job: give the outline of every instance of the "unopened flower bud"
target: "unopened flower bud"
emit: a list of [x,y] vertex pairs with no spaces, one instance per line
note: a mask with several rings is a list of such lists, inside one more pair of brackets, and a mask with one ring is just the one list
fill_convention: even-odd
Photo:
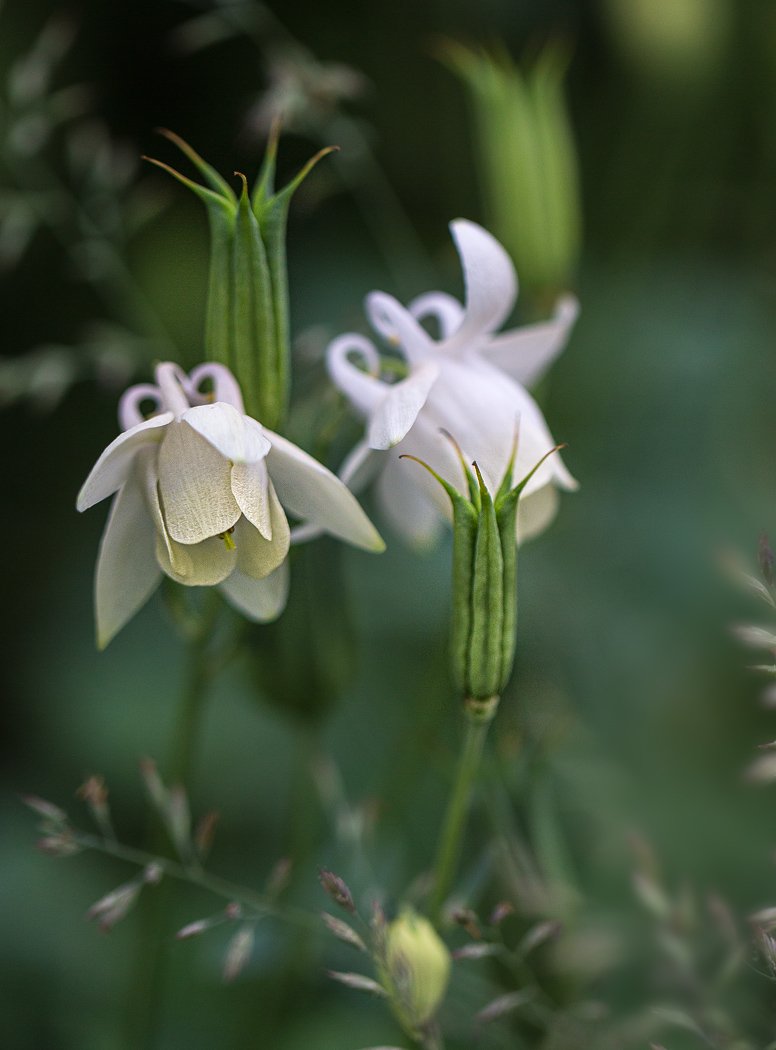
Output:
[[422,461],[416,460],[430,472],[443,487],[451,500],[453,513],[453,600],[451,639],[452,670],[455,683],[465,700],[470,717],[488,722],[495,713],[501,693],[512,671],[516,640],[517,614],[517,565],[516,532],[518,503],[525,486],[553,449],[515,486],[512,481],[517,441],[497,494],[491,494],[476,463],[472,473],[455,441],[451,438],[458,452],[469,490],[465,496]]
[[407,907],[387,927],[382,954],[378,961],[379,975],[398,1020],[409,1034],[415,1033],[433,1019],[445,994],[450,973],[451,959],[449,951],[429,920]]
[[169,131],[162,132],[196,168],[206,185],[198,184],[162,162],[147,158],[193,191],[206,206],[211,236],[210,269],[206,317],[205,348],[208,359],[229,367],[241,384],[247,412],[274,430],[282,423],[288,406],[290,371],[289,314],[286,257],[286,221],[291,198],[310,170],[330,149],[321,150],[287,186],[277,192],[274,186],[278,130],[273,128],[261,170],[251,193],[245,176],[239,175],[242,183],[239,194],[183,140]]

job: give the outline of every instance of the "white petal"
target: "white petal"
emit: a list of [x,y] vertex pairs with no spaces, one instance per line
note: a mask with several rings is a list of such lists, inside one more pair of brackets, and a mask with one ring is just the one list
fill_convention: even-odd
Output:
[[[494,491],[498,488],[509,463],[516,430],[520,426],[514,479],[519,482],[556,443],[535,400],[523,388],[483,360],[468,358],[461,361],[447,359],[421,416],[424,421],[448,430],[460,445],[468,461],[476,460],[489,487]],[[525,493],[535,491],[550,480],[566,488],[576,488],[576,484],[557,453],[548,459],[529,483]]]
[[547,528],[554,518],[557,512],[560,500],[558,490],[551,484],[546,484],[532,494],[521,496],[518,506],[517,533],[517,539],[520,544],[536,536]]
[[381,510],[392,526],[410,546],[420,549],[425,549],[433,545],[444,523],[444,517],[433,501],[426,479],[433,485],[437,485],[417,463],[399,459],[398,454],[392,453],[387,458],[388,462],[377,483],[377,495]]
[[355,446],[344,460],[337,474],[345,485],[354,493],[358,493],[368,486],[377,475],[384,464],[385,457],[369,447],[367,441],[362,441]]
[[[234,407],[241,415],[245,414],[243,401],[239,385],[233,374],[226,366],[212,362],[208,362],[195,367],[188,376],[192,395],[197,395],[204,401],[224,402]],[[204,380],[211,380],[213,389],[211,396],[201,394],[199,388]]]
[[434,342],[412,314],[393,297],[383,292],[372,292],[366,298],[366,311],[372,325],[389,343],[399,348],[411,364],[419,365],[426,361],[434,348]]
[[161,574],[154,555],[156,532],[147,508],[140,483],[133,473],[115,497],[100,545],[95,578],[95,599],[98,648],[103,649],[119,631],[145,603],[157,587]]
[[269,485],[269,477],[265,461],[261,460],[250,464],[234,464],[231,473],[231,484],[232,492],[242,513],[248,520],[268,540],[272,539],[272,526],[268,491]]
[[232,605],[248,618],[258,622],[268,622],[278,617],[283,610],[287,601],[289,582],[288,562],[286,560],[270,575],[260,580],[250,578],[237,571],[233,572],[229,578],[221,584],[221,590]]
[[422,322],[430,317],[435,319],[439,327],[439,339],[444,340],[449,338],[461,324],[464,314],[464,309],[462,305],[456,298],[443,292],[429,292],[418,297],[411,302],[408,307],[410,312],[417,320]]
[[[342,481],[354,494],[363,490],[376,478],[387,462],[386,454],[371,449],[365,440],[356,445],[346,458],[338,472],[338,476]],[[294,526],[291,531],[291,545],[308,542],[319,537],[324,532],[318,525],[308,524]]]
[[517,295],[517,279],[513,264],[503,247],[483,228],[467,220],[459,219],[451,223],[450,227],[463,267],[466,290],[466,302],[465,313],[462,323],[450,340],[448,348],[464,348],[479,341],[482,335],[496,330],[510,313]]
[[256,420],[242,414],[231,405],[223,402],[217,402],[212,404],[197,406],[189,409],[182,415],[182,420],[187,423],[212,445],[222,456],[236,464],[256,462],[266,456],[270,444],[261,426]]
[[237,548],[237,571],[247,576],[257,579],[265,578],[285,560],[290,546],[290,530],[286,517],[273,488],[270,483],[268,496],[271,513],[271,530],[272,538],[268,540],[246,518],[241,518],[235,527],[233,538]]
[[498,335],[487,341],[479,349],[488,361],[505,372],[523,386],[530,387],[539,381],[553,361],[564,348],[579,312],[579,304],[574,296],[564,296],[557,304],[554,317],[548,321],[526,326]]
[[[377,350],[369,340],[356,334],[348,333],[334,340],[327,348],[326,361],[328,371],[333,383],[348,399],[356,410],[364,416],[369,416],[385,394],[386,386],[379,378],[380,362]],[[352,361],[350,355],[355,352],[364,358],[369,372],[365,372]]]
[[195,544],[228,531],[236,522],[240,515],[240,509],[231,491],[231,463],[187,423],[181,421],[170,424],[160,448],[158,461],[159,489],[165,522],[172,539],[184,544]]
[[369,423],[367,435],[369,446],[374,449],[388,449],[399,443],[409,431],[426,401],[439,372],[437,365],[430,361],[416,370],[408,377],[392,385],[381,402],[375,410]]
[[81,489],[77,498],[77,510],[82,511],[106,498],[117,490],[128,478],[135,455],[146,444],[160,442],[165,434],[164,428],[173,420],[172,413],[163,413],[139,424],[118,436],[102,453]]
[[384,549],[383,541],[350,491],[336,476],[298,447],[280,436],[268,431],[272,447],[267,459],[270,476],[282,505],[295,516],[319,526],[326,531],[357,546],[376,551]]
[[195,544],[181,544],[169,539],[169,547],[163,536],[157,534],[156,551],[157,560],[163,572],[175,581],[188,586],[211,586],[219,584],[231,574],[237,564],[237,551],[229,547],[224,540],[217,536],[212,537]]

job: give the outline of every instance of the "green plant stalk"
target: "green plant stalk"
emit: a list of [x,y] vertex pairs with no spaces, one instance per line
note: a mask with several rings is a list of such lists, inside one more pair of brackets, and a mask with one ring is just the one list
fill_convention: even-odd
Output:
[[433,886],[429,907],[430,919],[438,926],[442,907],[454,880],[462,848],[464,834],[474,788],[490,723],[495,715],[499,698],[492,697],[487,701],[468,701],[465,706],[466,725],[463,743],[452,793],[449,800],[436,855]]
[[[206,700],[216,661],[209,645],[219,608],[219,597],[211,591],[199,619],[194,623],[178,624],[188,643],[186,673],[173,730],[169,763],[169,779],[173,785],[187,786],[191,777]],[[152,1047],[162,1005],[165,982],[166,956],[166,939],[162,932],[169,888],[162,886],[156,894],[141,903],[137,948],[131,972],[127,1014],[128,1044],[139,1048]],[[166,873],[181,878],[177,871],[185,872],[190,881],[197,882],[197,869],[164,861],[161,866]],[[161,838],[158,827],[149,826],[147,841],[151,848],[148,855],[152,857]],[[132,852],[125,847],[121,847],[126,860]],[[104,849],[113,855],[120,855],[114,850]]]

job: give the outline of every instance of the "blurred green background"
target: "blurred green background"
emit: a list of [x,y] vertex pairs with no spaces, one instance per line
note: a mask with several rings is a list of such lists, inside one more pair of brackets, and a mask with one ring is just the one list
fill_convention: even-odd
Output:
[[[356,968],[335,944],[263,924],[253,961],[235,985],[218,980],[226,933],[175,944],[172,931],[220,905],[188,887],[163,897],[164,956],[149,993],[136,990],[146,956],[141,908],[105,938],[81,918],[90,904],[132,872],[95,854],[54,861],[35,852],[34,822],[15,796],[29,790],[78,812],[73,790],[92,771],[105,774],[123,840],[142,842],[146,820],[136,762],[143,754],[167,761],[184,653],[158,595],[102,655],[93,646],[91,580],[104,509],[77,517],[74,496],[97,455],[115,434],[115,404],[122,385],[164,353],[199,360],[207,258],[206,220],[192,196],[135,160],[145,152],[175,162],[156,126],[177,130],[223,172],[257,170],[268,89],[287,89],[288,54],[353,67],[334,82],[348,97],[335,108],[319,81],[282,142],[280,167],[287,177],[328,140],[344,148],[311,177],[293,206],[289,239],[293,331],[297,338],[295,436],[311,450],[337,402],[325,390],[322,355],[328,337],[363,326],[361,301],[375,287],[408,297],[437,286],[462,294],[446,223],[457,215],[488,222],[489,208],[465,87],[438,57],[441,38],[502,47],[528,66],[549,39],[562,42],[570,58],[566,92],[578,155],[584,234],[575,285],[582,315],[540,398],[581,490],[565,498],[555,527],[521,552],[518,666],[494,732],[494,768],[512,790],[514,818],[557,877],[575,883],[578,950],[592,975],[597,950],[607,956],[591,993],[623,1013],[664,997],[650,924],[632,895],[630,833],[650,840],[670,886],[721,894],[741,916],[776,900],[772,792],[743,780],[757,744],[776,735],[730,625],[759,615],[718,570],[717,553],[728,546],[754,554],[758,530],[775,526],[776,7],[768,0],[520,0],[308,3],[225,5],[223,40],[204,5],[91,1],[57,12],[73,34],[39,98],[18,71],[52,16],[47,2],[7,0],[0,10],[0,74],[3,78],[0,244],[4,361],[0,381],[4,484],[3,845],[0,939],[2,1043],[7,1048],[248,1047],[348,1050],[402,1040],[382,1005],[326,981],[323,967]],[[223,814],[211,866],[236,880],[261,887],[274,863],[299,845],[294,813],[307,813],[306,845],[288,893],[315,913],[327,903],[314,876],[319,863],[343,873],[360,894],[380,885],[393,902],[428,865],[459,729],[445,668],[449,549],[410,553],[384,529],[389,549],[380,559],[322,544],[295,574],[294,627],[253,637],[263,701],[247,661],[233,665],[213,690],[191,790],[193,806]],[[337,801],[332,768],[298,772],[310,721],[268,701],[266,667],[276,668],[298,707],[326,706],[315,745],[332,756],[351,805],[367,800],[375,828],[354,845],[352,812]],[[451,1046],[521,1046],[507,1030],[470,1037],[467,1017],[488,1002],[474,963],[459,963]],[[776,1038],[772,987],[747,953],[738,1017],[753,1046]],[[467,885],[480,886],[477,859],[490,830],[482,807],[471,829]],[[96,173],[103,134],[127,161]],[[675,1050],[705,1044],[679,1031],[648,1036]],[[322,650],[337,655],[324,684],[306,669]],[[344,425],[327,453],[333,466],[358,430]],[[106,252],[94,224],[111,235],[132,280]],[[52,105],[68,117],[49,132]],[[31,98],[21,129],[13,113]],[[335,701],[323,686],[343,684]]]

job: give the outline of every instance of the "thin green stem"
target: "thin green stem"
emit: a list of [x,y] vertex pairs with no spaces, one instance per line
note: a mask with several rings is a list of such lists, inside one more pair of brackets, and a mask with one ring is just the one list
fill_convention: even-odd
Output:
[[465,707],[466,719],[465,734],[452,793],[450,797],[438,845],[434,870],[434,882],[429,906],[430,916],[433,922],[438,925],[442,906],[453,884],[459,859],[474,786],[480,765],[488,729],[496,710],[495,702],[486,712]]
[[[195,616],[188,618],[179,611],[177,621],[179,629],[188,642],[186,671],[177,715],[174,723],[168,762],[169,778],[173,784],[189,787],[209,686],[215,673],[221,665],[213,649],[212,640],[220,602],[216,593],[212,591],[205,596],[204,605]],[[161,932],[168,890],[163,886],[158,893],[144,901],[140,913],[138,944],[129,996],[127,1045],[136,1048],[153,1046],[154,1034],[162,1007],[166,961],[166,943]],[[154,852],[160,846],[160,829],[150,826],[147,839],[148,853],[121,846],[124,858],[139,863],[148,863],[137,859],[143,856],[155,859]],[[197,878],[206,877],[200,869],[163,861],[163,870],[177,878],[185,877],[196,884]]]
[[281,905],[269,898],[246,887],[231,882],[197,867],[186,866],[179,862],[141,849],[106,840],[94,834],[73,830],[72,840],[85,849],[94,850],[142,868],[155,864],[167,877],[199,887],[229,902],[237,902],[254,912],[258,917],[273,916],[298,926],[319,931],[320,925],[317,916],[292,906]]

